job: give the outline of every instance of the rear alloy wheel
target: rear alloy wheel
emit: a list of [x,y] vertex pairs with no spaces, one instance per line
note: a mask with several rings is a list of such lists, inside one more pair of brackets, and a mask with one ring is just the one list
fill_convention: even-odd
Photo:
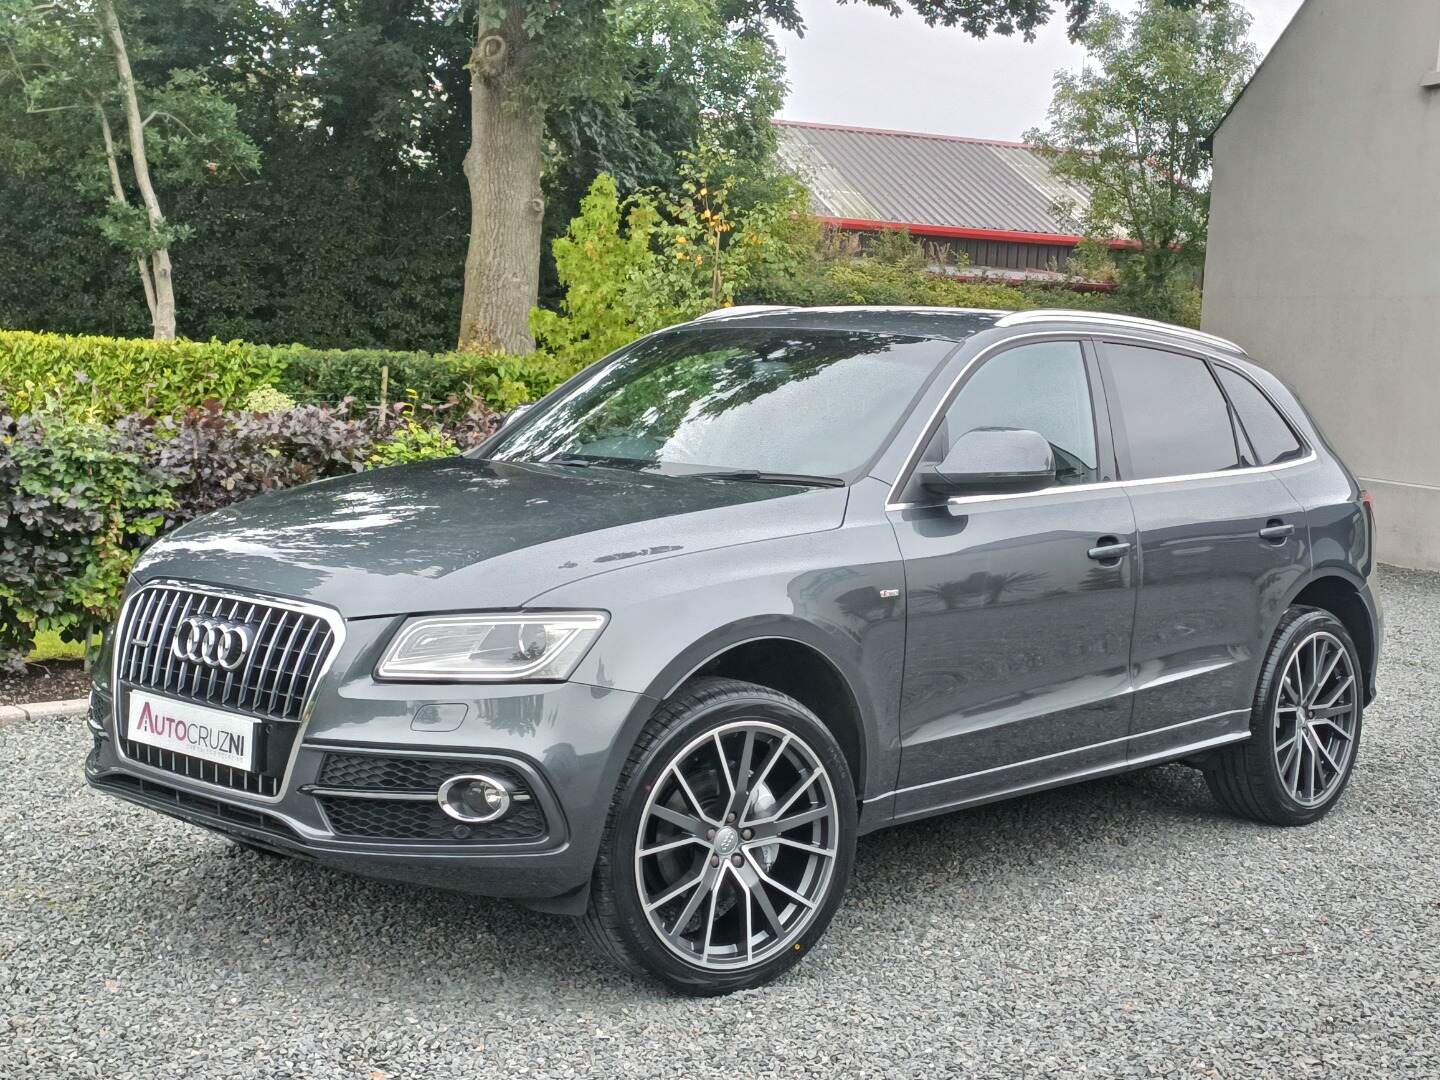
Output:
[[1343,625],[1326,611],[1300,607],[1289,609],[1277,630],[1263,666],[1252,716],[1252,738],[1217,754],[1205,774],[1216,799],[1235,813],[1275,825],[1302,825],[1320,818],[1332,807],[1349,780],[1358,751],[1363,715],[1364,687],[1357,651]]
[[825,930],[848,879],[853,853],[855,801],[847,764],[831,733],[799,703],[769,689],[729,680],[702,679],[659,710],[631,761],[607,832],[592,901],[591,929],[620,960],[692,993],[720,993],[769,981],[796,961]]
[[1288,660],[1273,711],[1273,734],[1276,767],[1288,795],[1302,806],[1312,807],[1324,804],[1347,776],[1360,718],[1360,690],[1355,670],[1344,643],[1328,631],[1319,630],[1302,639]]

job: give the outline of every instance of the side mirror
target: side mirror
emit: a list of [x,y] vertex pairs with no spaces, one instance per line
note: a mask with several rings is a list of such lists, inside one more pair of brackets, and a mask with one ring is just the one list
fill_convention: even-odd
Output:
[[1055,484],[1056,469],[1051,445],[1044,437],[1032,430],[1000,428],[977,428],[964,433],[940,462],[922,466],[920,477],[922,485],[930,492],[947,496],[963,494],[1013,493],[1038,490]]
[[533,407],[533,403],[525,403],[515,407],[505,416],[500,425],[500,430],[509,427],[525,413]]

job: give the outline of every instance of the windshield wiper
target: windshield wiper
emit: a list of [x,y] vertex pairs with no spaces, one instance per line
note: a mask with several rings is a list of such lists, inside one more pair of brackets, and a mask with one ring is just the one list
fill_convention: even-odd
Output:
[[830,476],[740,469],[691,473],[686,475],[695,477],[756,483],[787,484],[820,487],[846,487],[846,481],[842,478]]
[[529,463],[567,466],[585,468],[593,466],[597,462],[584,457],[563,454],[541,459],[534,459]]

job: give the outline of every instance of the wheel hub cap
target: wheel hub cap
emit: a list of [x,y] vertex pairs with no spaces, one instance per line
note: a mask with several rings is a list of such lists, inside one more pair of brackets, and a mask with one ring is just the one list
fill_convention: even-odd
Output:
[[733,828],[727,826],[717,832],[714,841],[714,850],[717,855],[727,856],[734,852],[739,845],[740,841],[739,833]]

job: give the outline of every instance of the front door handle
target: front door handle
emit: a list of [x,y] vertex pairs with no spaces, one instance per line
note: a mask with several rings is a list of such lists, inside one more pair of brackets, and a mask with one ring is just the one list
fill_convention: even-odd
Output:
[[1132,545],[1128,542],[1119,542],[1113,537],[1102,537],[1099,544],[1089,549],[1087,554],[1090,559],[1102,562],[1113,562],[1117,561],[1129,553]]
[[1258,536],[1269,541],[1282,541],[1294,533],[1296,527],[1292,524],[1284,522],[1280,519],[1270,519],[1265,527],[1259,530]]

